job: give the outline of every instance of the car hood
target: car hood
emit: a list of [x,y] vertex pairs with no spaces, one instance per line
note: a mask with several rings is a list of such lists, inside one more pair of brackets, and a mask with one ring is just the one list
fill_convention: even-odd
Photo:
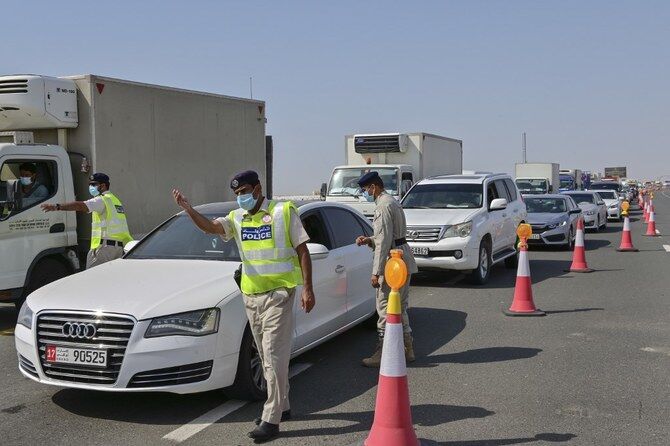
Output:
[[603,199],[603,202],[604,200],[606,206],[608,206],[608,207],[612,205],[620,203],[618,199]]
[[457,224],[469,221],[481,208],[476,209],[404,209],[407,226],[440,226]]
[[567,213],[528,213],[526,219],[529,224],[534,225],[538,225],[543,224],[545,225],[564,221],[568,215]]
[[132,315],[138,320],[213,307],[226,298],[232,298],[240,291],[233,279],[233,274],[240,263],[232,262],[197,260],[174,260],[152,259],[141,260],[118,259],[49,284],[32,293],[28,298],[28,305],[36,313],[43,310],[74,310],[112,312]]

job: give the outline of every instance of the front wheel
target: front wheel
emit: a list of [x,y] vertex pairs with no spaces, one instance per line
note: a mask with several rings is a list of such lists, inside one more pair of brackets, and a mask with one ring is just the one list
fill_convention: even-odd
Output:
[[573,248],[575,243],[574,232],[573,228],[571,227],[569,231],[568,236],[567,242],[564,246],[563,244],[563,249],[567,251],[572,251]]
[[487,242],[483,240],[480,244],[479,253],[479,258],[478,267],[470,273],[469,280],[472,283],[476,285],[484,285],[488,281],[490,273],[491,263],[491,254],[490,249]]
[[247,326],[242,339],[236,377],[233,385],[224,390],[227,396],[234,399],[249,400],[257,401],[267,398],[267,384],[263,374],[263,367],[259,352],[254,341],[250,328]]

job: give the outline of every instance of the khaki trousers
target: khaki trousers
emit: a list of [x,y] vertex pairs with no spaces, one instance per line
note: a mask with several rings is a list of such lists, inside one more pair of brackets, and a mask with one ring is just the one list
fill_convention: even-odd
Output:
[[252,334],[258,348],[262,360],[264,375],[267,382],[267,401],[265,402],[261,419],[266,422],[274,424],[279,424],[282,412],[290,409],[289,398],[289,364],[292,348],[294,329],[294,305],[296,289],[280,288],[267,293],[252,295],[243,295]]
[[[377,325],[378,332],[382,337],[385,331],[387,307],[388,305],[388,297],[391,290],[383,276],[380,276],[380,282],[381,286],[377,289],[376,296],[377,313],[379,317]],[[403,333],[411,333],[411,328],[409,323],[409,319],[407,311],[409,303],[409,290],[411,278],[411,274],[409,274],[405,285],[399,291],[401,299],[402,322],[403,328]]]
[[86,264],[86,269],[101,265],[106,262],[117,259],[123,256],[124,252],[122,247],[116,246],[102,245],[97,248],[93,249],[88,252]]

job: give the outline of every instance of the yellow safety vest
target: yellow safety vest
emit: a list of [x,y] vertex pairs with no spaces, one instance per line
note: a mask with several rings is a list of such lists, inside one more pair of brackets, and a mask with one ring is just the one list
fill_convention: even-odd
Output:
[[100,218],[100,214],[96,212],[92,212],[92,222],[91,249],[95,249],[99,247],[103,239],[121,242],[124,244],[133,240],[128,228],[124,207],[118,198],[110,192],[106,192],[101,195],[106,208],[105,212],[106,217],[104,221]]
[[242,275],[240,287],[243,293],[248,295],[264,293],[282,287],[293,288],[303,283],[301,269],[298,256],[292,245],[290,235],[290,227],[291,209],[295,210],[295,206],[290,202],[278,202],[270,201],[267,210],[260,210],[255,215],[250,215],[243,209],[234,210],[229,215],[229,220],[234,223],[236,241],[240,250],[242,262]]

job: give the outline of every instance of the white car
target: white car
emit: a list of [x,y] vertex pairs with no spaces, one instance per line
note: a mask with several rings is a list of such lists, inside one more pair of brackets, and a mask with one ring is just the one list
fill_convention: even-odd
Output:
[[[180,213],[163,223],[129,251],[125,257],[44,286],[31,294],[20,311],[15,336],[20,372],[28,378],[46,384],[75,388],[120,392],[149,391],[188,393],[226,388],[231,397],[252,399],[264,398],[265,387],[260,360],[249,330],[242,297],[233,276],[241,261],[235,241],[225,242],[218,236],[205,234],[195,226],[187,215]],[[341,204],[317,202],[299,205],[299,214],[311,240],[308,246],[313,262],[313,280],[317,306],[307,315],[299,307],[300,287],[296,295],[296,324],[293,349],[293,357],[375,315],[375,293],[369,282],[373,251],[354,245],[357,235],[372,235],[371,225],[361,213]],[[238,206],[232,202],[199,206],[198,211],[211,218],[225,215]]]
[[619,197],[616,191],[612,190],[591,190],[597,193],[602,199],[604,201],[607,208],[607,219],[621,220],[621,213],[622,211],[621,206],[623,199]]
[[561,193],[571,196],[581,209],[584,222],[585,229],[594,229],[596,232],[607,228],[607,207],[603,200],[597,192],[589,191],[566,191]]
[[407,222],[407,240],[413,251],[419,270],[439,269],[468,271],[472,282],[476,284],[487,283],[492,264],[504,261],[511,267],[516,266],[517,254],[516,244],[517,238],[516,231],[519,224],[526,221],[526,207],[511,177],[506,174],[474,174],[470,175],[449,175],[427,178],[414,185],[402,200]]

